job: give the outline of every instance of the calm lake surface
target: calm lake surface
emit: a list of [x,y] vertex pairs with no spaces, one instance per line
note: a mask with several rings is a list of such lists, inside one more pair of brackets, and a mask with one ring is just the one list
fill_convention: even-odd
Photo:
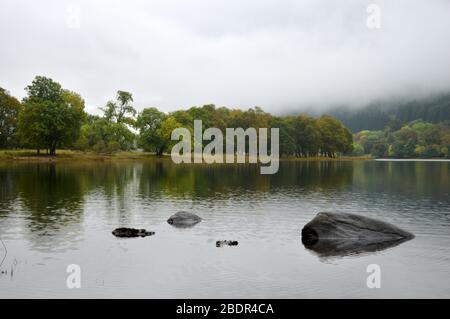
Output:
[[[7,249],[0,242],[0,261],[6,256],[0,268],[0,298],[41,297],[76,298],[80,297],[171,298],[231,298],[376,297],[450,297],[450,162],[282,162],[277,175],[263,176],[256,165],[175,165],[169,160],[87,164],[0,164],[0,236]],[[379,252],[346,255],[322,256],[304,247],[301,240],[301,228],[320,211],[350,212],[385,220],[414,233],[417,238]],[[204,219],[193,228],[179,229],[166,223],[167,218],[179,210],[194,212]],[[118,239],[110,231],[121,226],[143,228],[156,232],[155,236],[133,239]],[[68,289],[66,268],[70,263],[81,266],[81,289]],[[368,264],[378,264],[381,268],[381,289],[369,289],[366,284]],[[214,241],[223,239],[238,240],[239,246],[217,248]]]

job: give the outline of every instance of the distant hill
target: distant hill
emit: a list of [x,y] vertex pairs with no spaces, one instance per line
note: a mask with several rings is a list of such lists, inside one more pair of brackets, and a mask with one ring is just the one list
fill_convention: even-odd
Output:
[[373,103],[361,108],[337,107],[326,112],[342,121],[353,133],[363,130],[383,130],[386,125],[393,121],[404,123],[419,119],[433,123],[436,123],[450,120],[450,93],[446,93],[430,96],[425,98],[419,99],[387,101]]

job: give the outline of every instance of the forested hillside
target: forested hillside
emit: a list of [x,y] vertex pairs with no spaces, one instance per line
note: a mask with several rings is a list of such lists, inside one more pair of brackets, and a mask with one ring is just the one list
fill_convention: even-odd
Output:
[[418,119],[432,123],[438,123],[446,120],[450,120],[450,93],[434,95],[426,98],[419,99],[376,102],[370,104],[362,108],[350,108],[345,106],[332,109],[328,113],[340,120],[354,133],[364,130],[382,130],[388,125],[402,125]]

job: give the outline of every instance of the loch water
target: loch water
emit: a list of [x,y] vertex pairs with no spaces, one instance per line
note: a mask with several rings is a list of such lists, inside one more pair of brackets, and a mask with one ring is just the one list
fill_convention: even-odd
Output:
[[[282,161],[277,175],[261,175],[258,165],[243,164],[201,165],[175,165],[168,158],[159,160],[87,163],[1,163],[0,169],[0,298],[82,298],[117,298],[325,298],[450,297],[450,162],[340,161]],[[415,234],[414,239],[383,250],[324,256],[304,246],[301,240],[301,228],[320,211],[354,213],[387,221]],[[191,228],[176,228],[166,222],[169,216],[180,210],[191,211],[204,219]],[[127,239],[114,237],[110,232],[117,227],[143,228],[156,233],[152,237]],[[372,264],[380,265],[381,288],[367,288],[367,267]],[[74,264],[80,266],[81,288],[67,288],[67,267]],[[238,246],[216,247],[216,240],[238,240]]]

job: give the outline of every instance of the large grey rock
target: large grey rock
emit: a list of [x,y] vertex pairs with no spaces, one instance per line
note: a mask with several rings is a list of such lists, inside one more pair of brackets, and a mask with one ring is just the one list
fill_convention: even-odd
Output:
[[167,222],[173,226],[178,227],[190,227],[195,225],[200,222],[201,222],[202,218],[201,218],[195,214],[184,211],[180,211],[168,218]]
[[413,234],[397,227],[389,223],[366,217],[353,214],[341,213],[333,213],[323,212],[316,215],[317,216],[303,227],[302,232],[302,241],[306,248],[310,249],[322,256],[333,256],[353,254],[378,251],[395,246],[410,239],[415,238]]

